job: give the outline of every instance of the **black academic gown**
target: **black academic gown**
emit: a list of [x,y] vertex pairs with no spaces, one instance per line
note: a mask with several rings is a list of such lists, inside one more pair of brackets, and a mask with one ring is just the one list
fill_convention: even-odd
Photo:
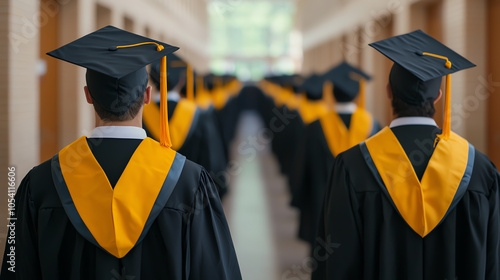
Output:
[[[226,176],[225,172],[226,166],[226,158],[224,145],[221,136],[220,131],[217,126],[218,122],[213,110],[203,110],[198,108],[195,113],[189,131],[183,144],[177,151],[185,156],[190,160],[202,166],[208,171],[215,183],[219,191],[220,196],[223,197],[227,192]],[[168,117],[170,121],[179,102],[170,100],[168,102]],[[146,125],[144,127],[149,137],[154,138]]]
[[273,112],[274,116],[271,120],[271,131],[273,132],[272,147],[280,165],[280,170],[282,174],[288,177],[290,176],[295,154],[296,147],[304,126],[304,124],[301,119],[298,111],[289,108],[286,105],[281,107],[276,107]]
[[219,109],[211,108],[208,110],[213,110],[213,114],[217,123],[217,127],[221,136],[223,144],[225,158],[226,162],[226,167],[229,160],[229,148],[234,138],[236,132],[236,128],[238,123],[240,110],[238,101],[237,97],[230,97],[226,103],[223,107]]
[[[330,171],[333,165],[334,157],[330,149],[322,127],[321,122],[317,120],[306,126],[304,136],[305,138],[298,147],[297,160],[295,161],[294,170],[291,174],[290,186],[292,194],[292,198],[291,205],[300,209],[299,226],[298,237],[312,245],[314,244],[318,222],[321,211],[321,206],[323,202]],[[351,116],[350,114],[338,114],[349,129]],[[371,136],[381,129],[377,122],[373,120]]]
[[[181,171],[174,186],[166,182],[163,188],[173,189],[162,208],[154,210],[157,216],[143,232],[140,241],[122,258],[115,257],[94,243],[91,237],[80,234],[81,225],[75,227],[62,204],[55,186],[57,180],[53,177],[54,169],[53,160],[49,160],[34,168],[27,174],[20,185],[16,195],[16,237],[15,252],[16,256],[15,273],[9,271],[8,257],[10,245],[5,251],[0,280],[14,279],[87,280],[132,279],[136,280],[167,279],[241,279],[239,268],[229,231],[216,187],[206,170],[178,154],[172,168]],[[111,184],[116,183],[128,160],[142,140],[108,139],[94,139],[88,142],[92,152],[106,174]],[[136,186],[143,189],[148,186]]]
[[[422,237],[410,227],[398,212],[371,169],[362,145],[357,145],[337,157],[333,166],[320,222],[317,243],[313,250],[313,256],[318,266],[313,275],[313,280],[340,279],[378,279],[391,280],[408,279],[413,280],[474,279],[500,279],[500,247],[499,198],[500,176],[495,167],[485,155],[476,150],[470,180],[462,197],[458,199],[441,222],[426,236]],[[436,127],[411,125],[392,128],[392,130],[409,158],[417,176],[421,179],[429,159],[434,150],[433,145],[436,133]]]

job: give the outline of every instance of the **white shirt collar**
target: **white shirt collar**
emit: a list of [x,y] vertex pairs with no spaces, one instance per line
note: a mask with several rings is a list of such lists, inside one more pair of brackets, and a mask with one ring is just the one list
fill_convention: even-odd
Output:
[[399,117],[401,118],[397,118],[392,121],[389,127],[391,128],[399,126],[408,125],[424,125],[437,126],[436,122],[432,118],[426,117]]
[[[167,94],[167,100],[170,101],[174,101],[178,102],[181,98],[180,94],[176,91],[168,91]],[[161,95],[160,94],[156,94],[154,97],[154,102],[159,103],[161,99]]]
[[351,102],[344,102],[342,103],[335,103],[335,111],[339,114],[352,114],[357,110],[357,106],[355,103]]
[[147,136],[145,130],[139,127],[131,126],[101,126],[95,128],[89,138],[109,138],[132,139],[137,139],[144,140]]
[[167,93],[167,100],[170,101],[174,101],[178,102],[181,98],[179,93],[176,91],[170,91],[168,92]]

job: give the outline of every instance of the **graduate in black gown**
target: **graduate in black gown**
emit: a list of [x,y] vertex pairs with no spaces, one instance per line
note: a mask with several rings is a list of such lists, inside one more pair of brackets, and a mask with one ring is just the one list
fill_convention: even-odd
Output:
[[[388,95],[392,102],[394,118],[390,126],[385,128],[373,137],[337,156],[332,171],[321,219],[317,246],[314,250],[318,267],[312,279],[398,279],[422,280],[465,279],[500,279],[500,226],[499,193],[500,175],[487,156],[478,151],[462,137],[450,131],[450,73],[475,66],[462,57],[423,32],[419,30],[414,32],[390,38],[370,45],[395,62],[389,76]],[[440,88],[443,75],[447,75],[445,118],[442,130],[437,127],[432,117],[434,113],[434,104],[442,95]]]
[[298,207],[301,199],[301,183],[302,170],[305,157],[307,133],[306,135],[307,126],[324,116],[328,111],[328,105],[323,96],[324,86],[325,80],[323,75],[313,74],[306,78],[298,91],[303,92],[303,94],[299,107],[299,112],[302,125],[295,127],[297,131],[295,141],[296,145],[290,152],[292,156],[288,182],[291,196],[291,206]]
[[242,88],[241,83],[233,76],[225,75],[223,76],[210,76],[214,79],[211,94],[213,106],[208,109],[213,111],[222,140],[226,157],[226,166],[229,159],[229,148],[234,138],[239,118],[240,109],[237,97]]
[[299,111],[300,100],[297,93],[298,93],[302,78],[297,75],[280,75],[270,79],[271,83],[264,86],[265,93],[273,99],[272,107],[267,108],[266,114],[269,121],[266,125],[272,133],[272,138],[271,147],[279,163],[281,173],[287,177],[290,175],[295,146],[300,135],[297,129],[303,126]]
[[[193,100],[194,94],[193,95],[194,86],[189,88],[190,83],[194,83],[194,79],[188,79],[188,64],[179,57],[174,54],[167,55],[167,63],[168,113],[170,133],[172,140],[172,148],[185,156],[190,160],[201,165],[209,171],[217,186],[222,198],[227,191],[227,186],[224,174],[226,167],[226,158],[224,144],[218,126],[218,121],[213,110],[203,110],[197,106]],[[155,90],[153,95],[155,99],[150,104],[145,106],[144,111],[143,123],[149,137],[159,141],[160,133],[159,127],[160,107],[159,91],[160,89],[160,61],[155,61],[150,68],[150,78]]]
[[[151,101],[151,87],[147,86],[148,80],[146,65],[178,49],[169,45],[124,31],[111,26],[107,26],[48,54],[52,56],[87,68],[85,94],[88,102],[95,106],[97,126],[90,137],[82,137],[63,149],[51,159],[32,169],[21,182],[15,198],[15,244],[7,244],[0,279],[52,280],[167,279],[242,279],[225,216],[214,183],[205,169],[171,149],[166,116],[161,121],[164,133],[159,142],[147,137],[141,126],[143,104]],[[15,255],[15,264],[9,261],[13,251]],[[162,98],[166,97],[166,90],[162,90]]]
[[[306,138],[303,146],[304,150],[300,160],[296,166],[296,177],[295,181],[298,185],[295,190],[293,205],[299,207],[300,213],[299,238],[310,243],[311,247],[314,243],[320,214],[328,179],[328,174],[333,165],[334,159],[339,153],[353,146],[379,131],[379,125],[369,112],[364,109],[364,81],[370,77],[358,69],[344,62],[325,74],[325,79],[333,81],[333,93],[335,100],[335,108],[330,110],[320,118],[307,126],[304,134]],[[353,101],[359,95],[358,105]]]

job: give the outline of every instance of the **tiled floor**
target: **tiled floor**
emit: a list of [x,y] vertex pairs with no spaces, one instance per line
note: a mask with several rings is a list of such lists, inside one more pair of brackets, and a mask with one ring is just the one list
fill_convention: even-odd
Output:
[[224,205],[244,280],[273,280],[278,279],[287,280],[291,279],[304,280],[308,279],[307,273],[298,275],[296,272],[307,259],[308,247],[305,243],[296,239],[297,223],[297,211],[288,206],[289,198],[285,179],[279,172],[279,168],[275,159],[264,141],[259,141],[258,136],[262,125],[256,114],[248,113],[242,115],[237,138],[233,144],[232,158],[235,166],[230,173],[230,183],[231,191],[224,201]]

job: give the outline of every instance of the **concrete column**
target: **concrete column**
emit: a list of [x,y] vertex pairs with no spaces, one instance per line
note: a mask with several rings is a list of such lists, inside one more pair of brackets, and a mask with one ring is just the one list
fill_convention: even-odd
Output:
[[[375,63],[375,56],[379,54],[370,47],[360,47],[361,54],[361,58],[360,65],[361,69],[372,75],[375,79],[379,79],[376,74]],[[370,112],[376,112],[376,106],[381,102],[377,98],[374,93],[376,88],[373,82],[368,82],[366,85],[366,95],[365,99],[366,109]],[[386,123],[382,121],[379,115],[375,114],[374,117],[382,124],[380,125],[385,125]],[[365,40],[372,40],[371,36],[366,35]]]
[[452,130],[465,137],[479,150],[486,151],[487,133],[486,104],[487,96],[484,95],[484,83],[481,82],[487,79],[486,70],[486,19],[484,16],[486,13],[486,2],[483,0],[479,1],[475,0],[444,0],[443,5],[443,33],[444,43],[457,52],[470,60],[478,66],[474,68],[456,73],[452,75],[452,97],[451,101],[452,105]]
[[345,60],[349,63],[355,66],[358,66],[360,62],[360,54],[359,56],[360,50],[360,36],[359,29],[357,28],[351,28],[346,34],[344,38],[345,38],[345,40],[342,45],[342,50]]
[[[59,64],[59,77],[60,82],[59,87],[59,105],[60,117],[59,124],[60,130],[59,143],[61,148],[76,140],[80,136],[88,134],[94,126],[94,115],[92,106],[87,104],[84,94],[83,88],[85,85],[85,69],[81,67],[62,61]],[[94,24],[88,24],[96,22],[95,15],[96,7],[94,1],[90,0],[73,0],[61,7],[61,15],[59,33],[61,45],[68,43],[95,30]]]
[[403,2],[398,8],[394,10],[393,18],[394,22],[393,29],[394,34],[397,35],[404,34],[412,31],[419,28],[416,26],[412,25],[413,18],[412,16],[412,12],[413,12],[410,6],[407,2]]
[[[39,162],[39,127],[38,123],[39,105],[39,94],[37,68],[39,45],[39,27],[45,20],[47,15],[40,12],[38,1],[7,0],[0,3],[0,121],[0,164],[1,168],[0,179],[4,187],[0,190],[0,217],[1,225],[5,225],[7,221],[7,201],[8,195],[7,188],[8,166],[15,167],[16,188],[29,170]],[[5,242],[6,226],[1,226],[0,231],[0,249],[2,253]]]
[[112,25],[119,28],[124,29],[126,28],[125,23],[124,14],[119,5],[114,5],[111,10],[111,25]]

